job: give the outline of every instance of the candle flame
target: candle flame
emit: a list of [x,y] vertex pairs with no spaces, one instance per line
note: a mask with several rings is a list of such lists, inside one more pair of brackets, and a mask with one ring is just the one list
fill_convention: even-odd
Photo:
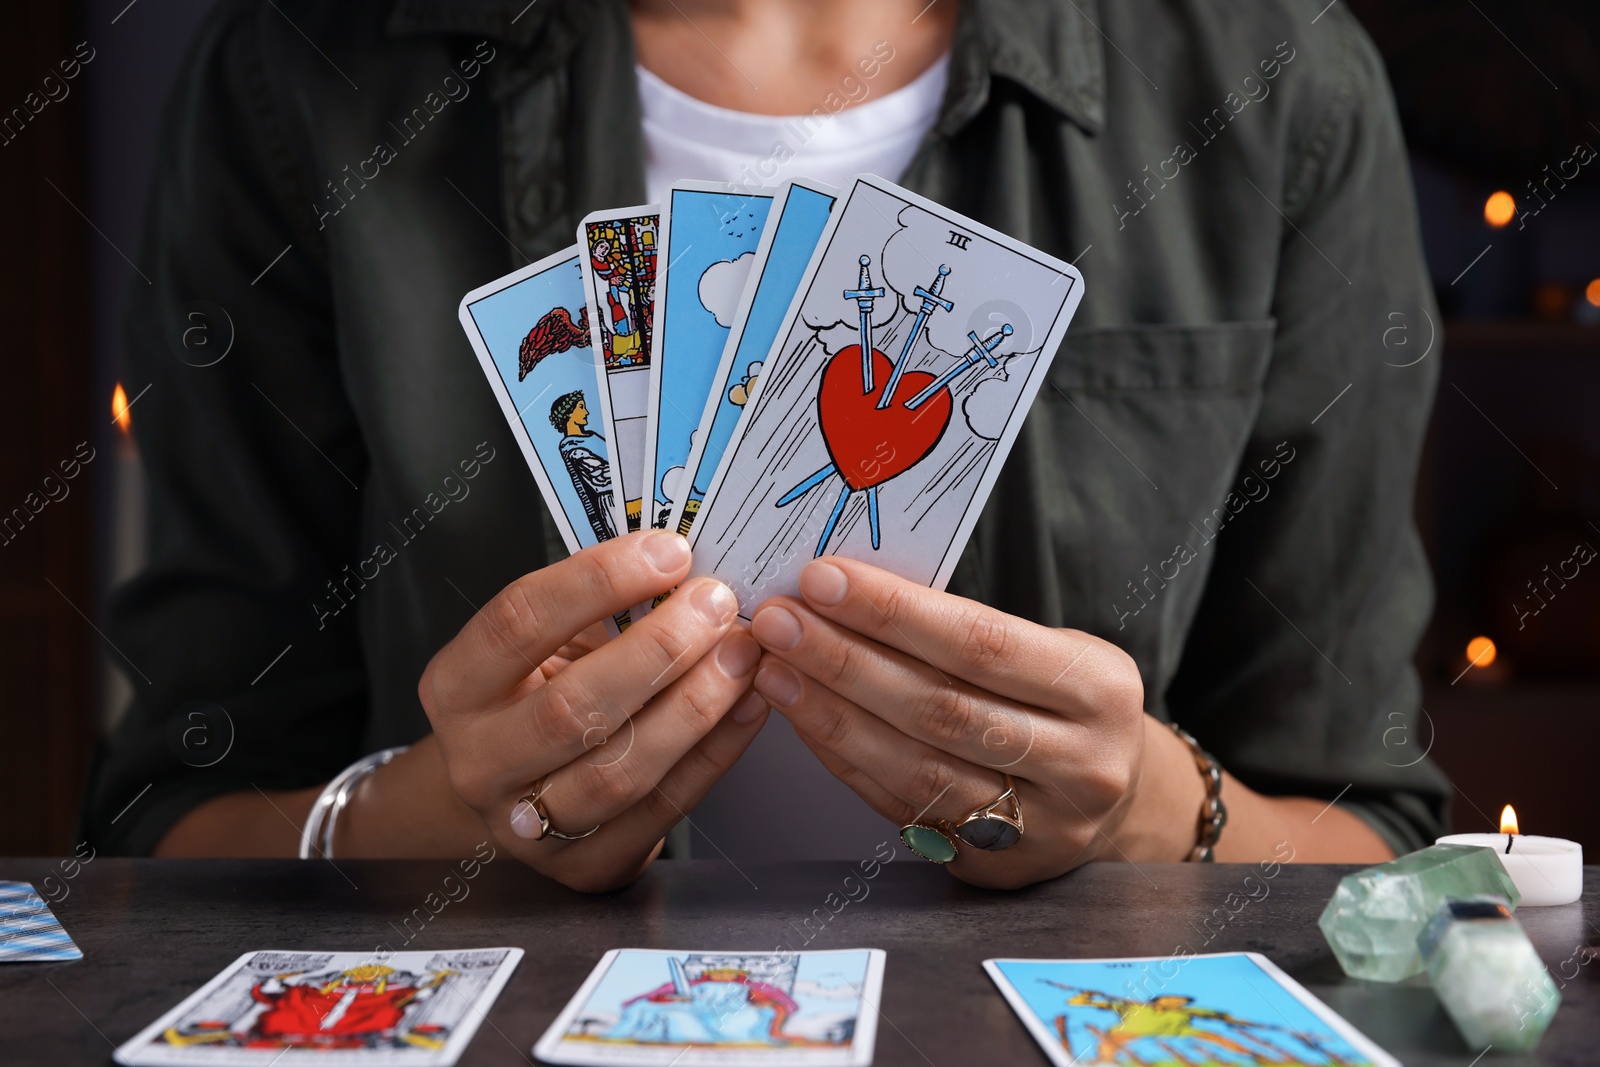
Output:
[[111,400],[111,408],[115,424],[125,436],[131,434],[131,414],[129,410],[128,398],[122,385],[119,381],[115,386]]
[[1504,834],[1513,835],[1520,833],[1517,817],[1513,807],[1507,803],[1503,809],[1500,820],[1500,832]]

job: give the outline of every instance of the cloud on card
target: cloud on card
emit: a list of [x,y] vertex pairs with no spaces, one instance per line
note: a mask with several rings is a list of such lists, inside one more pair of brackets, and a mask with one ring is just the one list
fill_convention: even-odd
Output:
[[664,497],[670,502],[676,502],[679,497],[679,488],[685,469],[683,465],[677,465],[668,469],[662,476],[661,485]]
[[[842,292],[857,290],[860,278],[859,254],[868,254],[871,258],[868,269],[872,288],[884,288],[882,264],[878,261],[877,248],[867,247],[859,253],[831,256],[821,264],[812,298],[803,309],[803,321],[820,335],[829,334],[823,340],[824,347],[831,353],[857,343],[861,312],[857,302],[843,297]],[[891,291],[883,297],[875,300],[871,315],[875,331],[891,323],[901,310]],[[849,338],[845,339],[842,331],[833,327],[848,327]],[[881,335],[875,335],[875,347],[882,348]]]
[[1018,391],[1026,379],[1026,375],[1011,376],[1003,372],[979,382],[961,401],[962,415],[974,436],[990,440],[998,440],[1004,431],[1011,408],[1015,405]]
[[702,273],[698,286],[698,296],[703,307],[714,316],[718,324],[726,328],[731,327],[736,307],[753,263],[754,253],[747,252],[735,259],[719,261],[712,264]]
[[[686,468],[682,465],[676,465],[667,469],[662,475],[660,479],[662,494],[668,502],[676,504],[682,500],[681,490]],[[698,441],[701,432],[698,428],[691,432],[690,443],[691,454]]]
[[[840,322],[835,322],[830,325],[816,329],[816,336],[823,349],[831,356],[844,349],[858,343],[860,330],[857,325]],[[875,337],[875,347],[882,348],[881,344],[877,343]]]
[[[931,288],[940,264],[950,267],[941,295],[955,304],[953,311],[935,310],[924,326],[931,345],[956,356],[970,348],[969,331],[984,339],[1009,322],[1015,332],[993,351],[998,355],[1025,352],[1038,346],[1038,339],[1048,332],[1049,319],[1035,324],[1030,314],[1052,316],[1067,296],[1066,283],[1053,271],[1014,252],[973,231],[912,205],[898,212],[899,229],[890,236],[882,254],[884,279],[899,295],[904,311],[915,315],[923,302],[913,294],[917,287]],[[964,249],[951,242],[953,234],[966,245]]]

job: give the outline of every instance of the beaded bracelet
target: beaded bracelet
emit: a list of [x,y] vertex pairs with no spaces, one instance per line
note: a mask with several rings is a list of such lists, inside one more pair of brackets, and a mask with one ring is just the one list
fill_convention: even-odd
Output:
[[1173,722],[1170,729],[1190,748],[1206,787],[1206,796],[1199,815],[1196,843],[1186,859],[1193,862],[1214,862],[1214,848],[1227,821],[1227,808],[1221,797],[1222,771],[1216,760],[1200,746],[1194,737]]
[[[298,851],[298,859],[312,859],[314,851],[320,858],[333,858],[332,845],[337,818],[347,804],[356,786],[366,778],[407,750],[408,746],[395,746],[367,756],[353,763],[327,784],[316,799],[301,833]],[[316,846],[320,835],[321,847]]]

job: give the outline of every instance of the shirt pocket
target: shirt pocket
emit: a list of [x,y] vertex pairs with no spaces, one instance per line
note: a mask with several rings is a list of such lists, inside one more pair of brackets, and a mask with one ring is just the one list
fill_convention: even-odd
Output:
[[1130,595],[1130,587],[1186,540],[1200,550],[1207,519],[1232,488],[1258,415],[1272,355],[1274,320],[1193,325],[1153,325],[1069,331],[980,522],[983,557],[965,577],[974,595],[1048,625],[1071,625],[1112,638],[1139,658],[1148,682],[1169,673],[1215,552],[1207,551],[1144,612],[1136,632],[1126,614],[1141,603]]
[[1193,520],[1226,494],[1259,412],[1263,387],[1271,362],[1274,320],[1196,325],[1154,325],[1070,332],[1050,370],[1040,405],[1032,411],[1044,439],[1035,442],[1070,463],[1051,495],[1065,491],[1081,495],[1088,527],[1100,534],[1125,537],[1141,530],[1140,544],[1156,531],[1170,538],[1172,520]]
[[1259,392],[1270,363],[1275,319],[1195,325],[1152,325],[1070,331],[1047,377],[1050,384],[1067,391],[1176,390],[1211,391],[1240,394]]

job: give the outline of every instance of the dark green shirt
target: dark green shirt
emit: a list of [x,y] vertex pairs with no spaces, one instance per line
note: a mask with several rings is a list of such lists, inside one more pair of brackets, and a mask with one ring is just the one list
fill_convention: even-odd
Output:
[[[1265,792],[1337,799],[1404,850],[1442,832],[1447,782],[1418,752],[1419,682],[1410,660],[1432,598],[1410,499],[1438,358],[1399,368],[1384,331],[1436,314],[1423,269],[1401,137],[1378,55],[1343,6],[1284,0],[1234,7],[1191,0],[966,0],[959,17],[944,108],[903,179],[912,188],[1079,266],[1087,294],[959,567],[952,590],[1048,625],[1078,627],[1122,645],[1140,664],[1150,713],[1182,723],[1244,782]],[[429,729],[414,688],[425,663],[483,601],[512,579],[564,553],[456,319],[456,303],[467,290],[568,244],[583,213],[643,200],[642,146],[629,17],[622,0],[351,0],[224,3],[199,36],[168,113],[142,260],[155,284],[134,289],[125,380],[149,384],[134,425],[150,481],[151,562],[113,601],[110,637],[135,666],[135,700],[98,761],[86,810],[87,836],[101,849],[145,852],[186,810],[217,793],[319,784],[364,752],[417,739]],[[198,320],[232,347],[211,367],[183,339]]]

